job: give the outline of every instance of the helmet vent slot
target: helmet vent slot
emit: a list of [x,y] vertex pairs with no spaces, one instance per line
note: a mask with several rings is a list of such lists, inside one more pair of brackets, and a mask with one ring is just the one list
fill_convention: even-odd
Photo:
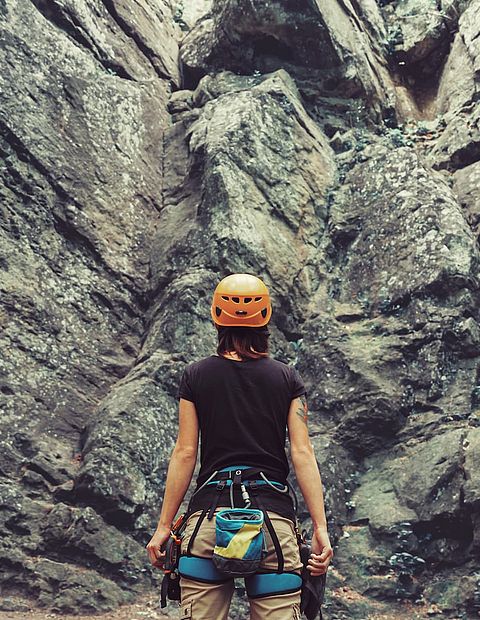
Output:
[[257,302],[261,300],[263,298],[259,297],[255,297],[255,301]]
[[239,297],[232,297],[232,301],[235,303],[239,303],[240,301]]
[[229,297],[227,296],[222,295],[222,299],[226,301],[229,301]]
[[244,299],[244,303],[247,304],[251,302],[252,300],[252,298],[250,297],[245,297]]
[[261,313],[264,319],[265,317],[266,319],[267,313],[267,308],[263,308],[265,309],[262,309]]

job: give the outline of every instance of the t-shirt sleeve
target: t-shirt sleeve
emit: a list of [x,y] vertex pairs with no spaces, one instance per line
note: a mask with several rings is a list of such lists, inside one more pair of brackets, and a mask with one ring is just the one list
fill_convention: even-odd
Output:
[[296,369],[292,367],[291,370],[291,399],[295,398],[303,394],[306,394],[306,389],[302,379],[299,373]]
[[192,386],[190,367],[186,366],[183,372],[178,391],[178,399],[182,398],[190,401],[195,402]]

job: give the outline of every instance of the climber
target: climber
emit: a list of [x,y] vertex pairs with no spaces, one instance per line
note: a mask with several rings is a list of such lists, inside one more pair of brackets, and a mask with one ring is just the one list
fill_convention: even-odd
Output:
[[[181,619],[226,620],[234,587],[234,577],[244,576],[251,616],[255,620],[273,617],[278,620],[300,617],[302,576],[308,571],[312,578],[326,573],[333,554],[328,535],[320,474],[308,433],[308,411],[305,388],[297,369],[270,357],[268,351],[268,326],[272,311],[268,289],[261,279],[249,274],[234,274],[222,279],[214,291],[210,314],[217,329],[218,343],[216,354],[186,365],[179,387],[179,432],[168,469],[164,498],[157,528],[147,547],[151,563],[158,567],[168,567],[167,576],[173,577],[177,564],[180,577]],[[295,507],[287,480],[289,469],[285,448],[287,427],[293,465],[298,483],[311,517],[313,527],[311,554],[301,563]],[[200,465],[196,487],[181,526],[170,526],[190,485],[196,462],[199,434],[201,438]],[[169,551],[178,543],[181,557],[163,551],[167,542]]]

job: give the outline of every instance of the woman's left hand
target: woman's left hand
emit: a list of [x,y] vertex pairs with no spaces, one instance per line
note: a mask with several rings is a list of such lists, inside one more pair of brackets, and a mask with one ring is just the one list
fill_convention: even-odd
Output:
[[318,528],[314,533],[312,541],[312,552],[308,561],[307,568],[312,576],[318,576],[327,572],[333,553],[326,528]]
[[166,527],[161,527],[157,529],[146,547],[152,565],[157,568],[163,568],[165,559],[165,551],[161,549],[162,545],[167,541],[170,535],[170,529]]

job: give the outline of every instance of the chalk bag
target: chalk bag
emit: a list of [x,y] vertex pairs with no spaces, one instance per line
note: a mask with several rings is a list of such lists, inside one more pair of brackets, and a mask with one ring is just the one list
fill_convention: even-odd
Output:
[[253,574],[257,571],[264,555],[264,533],[262,527],[264,523],[264,515],[261,510],[251,509],[238,509],[234,508],[219,511],[216,516],[216,540],[212,560],[216,568],[223,573],[232,577],[240,577]]

